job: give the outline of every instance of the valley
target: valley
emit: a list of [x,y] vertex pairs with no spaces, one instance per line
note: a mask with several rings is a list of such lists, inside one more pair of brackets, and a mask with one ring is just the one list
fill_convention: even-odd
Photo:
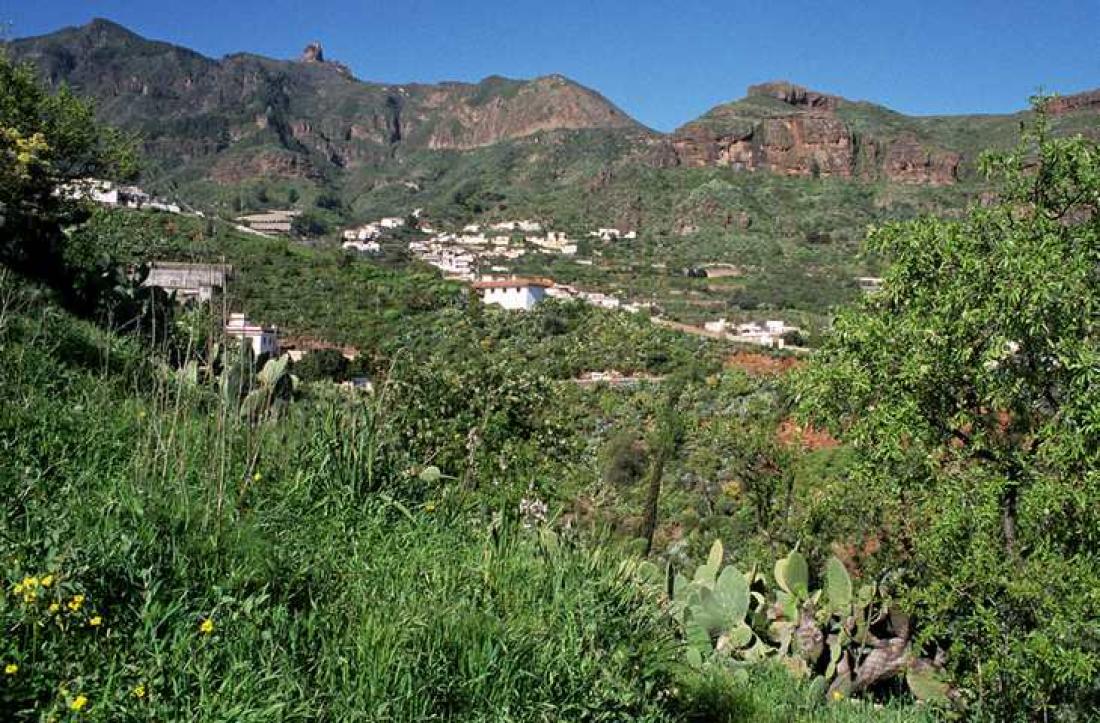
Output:
[[785,81],[764,82],[665,133],[646,127],[598,92],[558,74],[428,84],[363,81],[314,41],[292,60],[236,51],[217,59],[102,19],[0,44],[0,495],[0,718],[7,720],[873,722],[1090,720],[1100,713],[1100,345],[1100,99],[1096,92],[1036,99],[1030,109],[1004,115],[914,116]]

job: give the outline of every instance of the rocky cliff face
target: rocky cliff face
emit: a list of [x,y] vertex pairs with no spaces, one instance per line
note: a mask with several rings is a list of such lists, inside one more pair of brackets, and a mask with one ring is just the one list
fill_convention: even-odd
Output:
[[959,154],[925,145],[913,134],[889,138],[878,138],[858,133],[838,111],[849,102],[839,97],[817,92],[784,81],[751,86],[745,100],[719,107],[673,133],[670,142],[681,165],[692,167],[720,166],[748,170],[763,170],[785,175],[811,177],[882,177],[895,182],[943,185],[956,182],[960,158]]
[[[568,159],[578,171],[571,181],[587,185],[613,166],[636,164],[652,168],[719,167],[811,178],[846,178],[948,186],[973,168],[972,162],[992,138],[1004,146],[1025,116],[909,117],[869,103],[855,102],[783,81],[753,85],[744,99],[719,106],[667,136],[648,131],[597,93],[557,75],[523,81],[491,76],[478,83],[388,85],[358,81],[345,66],[328,59],[320,43],[310,43],[296,60],[284,61],[240,53],[216,60],[170,44],[144,39],[113,23],[99,19],[87,25],[5,44],[14,59],[32,61],[48,84],[66,84],[95,99],[102,120],[140,134],[153,165],[188,178],[234,183],[251,178],[275,176],[337,181],[356,177],[348,170],[363,169],[362,177],[383,166],[401,174],[416,170],[402,164],[415,155],[434,168],[450,164],[422,152],[473,150],[510,142],[522,148],[528,170],[539,165],[540,153]],[[1052,128],[1100,136],[1100,90],[1052,100]],[[593,172],[595,157],[605,169]],[[508,166],[522,176],[521,163]]]
[[851,134],[842,122],[830,116],[814,114],[762,120],[748,130],[737,129],[725,131],[703,124],[689,124],[675,133],[670,141],[681,165],[692,167],[720,166],[744,170],[765,170],[786,175],[851,177],[854,169],[854,154]]
[[[558,75],[524,82],[492,77],[478,84],[384,85],[356,81],[345,66],[327,59],[319,42],[308,45],[297,61],[281,61],[244,54],[214,60],[169,44],[146,40],[109,21],[97,20],[83,27],[67,29],[47,36],[14,41],[8,49],[16,59],[32,61],[47,82],[56,85],[63,82],[96,99],[99,113],[105,121],[141,133],[149,156],[169,164],[214,154],[213,177],[227,181],[258,174],[305,175],[385,161],[398,149],[470,149],[546,131],[581,129],[643,130],[635,121],[598,94]],[[241,147],[263,147],[259,154],[235,153]]]
[[1061,96],[1051,99],[1047,109],[1053,115],[1061,115],[1082,110],[1093,112],[1100,112],[1100,89],[1066,96]]

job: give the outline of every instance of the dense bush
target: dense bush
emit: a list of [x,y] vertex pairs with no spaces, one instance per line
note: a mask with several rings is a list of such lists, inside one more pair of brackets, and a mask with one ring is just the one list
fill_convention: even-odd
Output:
[[974,711],[994,718],[1087,717],[1100,713],[1100,417],[1099,355],[1096,320],[1100,314],[1100,152],[1084,138],[1051,140],[1041,117],[1037,128],[1014,153],[987,158],[984,166],[1000,183],[1000,198],[957,221],[922,219],[877,230],[869,242],[892,263],[882,290],[856,310],[841,315],[800,389],[805,414],[826,423],[858,450],[859,462],[846,498],[883,544],[884,564],[895,568],[928,647],[943,646],[960,681],[972,692]]
[[89,177],[125,177],[135,170],[130,147],[119,134],[96,123],[92,106],[65,89],[52,95],[36,82],[32,68],[14,65],[0,52],[0,263],[41,279],[63,292],[70,303],[79,303],[80,311],[94,310],[100,296],[111,291],[110,285],[96,285],[97,275],[107,273],[113,281],[115,269],[96,258],[81,266],[63,255],[64,239],[62,227],[86,217],[86,205],[58,192],[58,186]]

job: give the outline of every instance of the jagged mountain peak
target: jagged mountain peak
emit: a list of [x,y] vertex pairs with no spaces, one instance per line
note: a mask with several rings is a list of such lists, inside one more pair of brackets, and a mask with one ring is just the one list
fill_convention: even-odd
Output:
[[371,166],[389,160],[396,151],[472,149],[548,131],[583,130],[642,130],[642,126],[598,93],[556,74],[525,81],[493,76],[477,84],[459,83],[387,85],[357,81],[343,65],[327,58],[320,42],[310,43],[296,62],[235,53],[216,61],[171,44],[146,39],[108,20],[98,20],[85,26],[12,42],[9,47],[14,57],[34,62],[42,76],[52,84],[66,83],[96,100],[99,114],[106,122],[140,132],[147,140],[147,154],[172,166],[182,157],[200,162],[205,172],[220,180],[233,180],[266,173],[320,177],[359,166]]

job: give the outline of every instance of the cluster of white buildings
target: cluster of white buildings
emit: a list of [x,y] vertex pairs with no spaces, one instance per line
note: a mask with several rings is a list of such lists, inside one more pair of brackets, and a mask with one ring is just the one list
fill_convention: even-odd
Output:
[[743,323],[734,325],[723,318],[716,321],[704,323],[704,329],[709,332],[721,335],[732,341],[756,345],[770,348],[781,349],[786,346],[785,335],[794,332],[800,332],[799,327],[791,326],[781,320],[768,320],[761,324],[754,322]]
[[539,278],[484,276],[473,282],[472,287],[481,296],[483,303],[497,305],[507,309],[528,310],[547,298],[563,300],[576,300],[594,306],[611,310],[622,310],[637,314],[652,307],[647,303],[624,303],[616,297],[599,292],[584,291],[570,285],[556,283],[551,280]]
[[590,305],[612,310],[622,310],[632,313],[639,313],[643,311],[652,309],[652,304],[646,303],[624,302],[615,296],[600,292],[586,291],[567,284],[557,284],[547,292],[549,296],[564,300],[578,300]]
[[[428,238],[410,242],[409,249],[412,254],[426,263],[439,269],[449,277],[470,281],[477,278],[479,267],[483,266],[504,272],[507,268],[498,265],[500,260],[516,260],[529,253],[575,256],[578,252],[578,241],[569,238],[567,232],[546,230],[541,222],[525,219],[484,224],[475,223],[466,225],[457,231],[440,231],[422,222],[417,229]],[[343,231],[343,248],[373,254],[381,253],[379,240],[386,232],[406,225],[406,219],[398,217],[388,217]],[[606,241],[637,238],[636,231],[624,232],[614,228],[600,228],[589,232],[588,236]],[[412,215],[419,220],[422,209],[416,209]]]
[[[384,217],[379,220],[345,230],[342,235],[343,239],[342,248],[370,254],[376,254],[381,252],[381,246],[377,239],[382,237],[386,231],[390,231],[407,226],[407,219],[402,217]],[[417,208],[412,213],[413,219],[419,219],[422,214],[422,209]],[[434,230],[427,226],[423,226],[419,229],[426,234],[434,233]]]
[[170,213],[179,214],[183,212],[178,204],[154,197],[135,186],[118,185],[110,181],[92,178],[85,178],[61,186],[60,193],[68,198],[77,199],[85,199],[105,206],[126,208],[155,210]]
[[637,238],[637,232],[633,231],[623,232],[616,228],[600,228],[588,232],[588,236],[597,238],[603,241],[628,240],[633,240]]

